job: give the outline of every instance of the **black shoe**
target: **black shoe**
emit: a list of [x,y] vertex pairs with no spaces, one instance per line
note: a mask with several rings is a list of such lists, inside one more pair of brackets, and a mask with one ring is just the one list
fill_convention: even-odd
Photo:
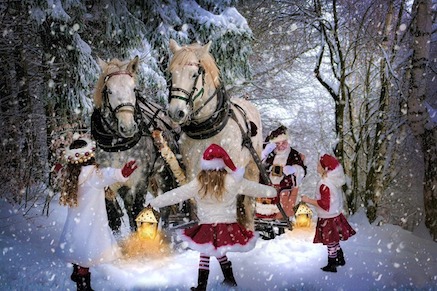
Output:
[[338,250],[337,251],[336,265],[338,266],[344,266],[346,262],[345,261],[343,252],[341,248]]
[[337,272],[336,265],[337,267],[336,261],[337,263],[336,258],[328,258],[328,265],[324,266],[326,267],[320,268],[324,271],[329,272],[335,272],[333,273]]
[[78,278],[79,278],[78,274],[78,270],[79,266],[77,264],[73,264],[73,271],[70,277],[73,282],[77,282]]
[[90,281],[91,273],[89,273],[85,275],[78,275],[78,278],[76,282],[77,286],[77,291],[94,291],[91,287]]
[[198,274],[198,286],[196,287],[191,287],[191,290],[194,291],[206,291],[206,288],[209,275],[209,270],[199,269]]
[[223,264],[220,264],[224,277],[224,282],[223,280],[222,284],[230,287],[234,287],[238,285],[237,284],[234,277],[232,267],[232,265],[230,261],[227,262]]

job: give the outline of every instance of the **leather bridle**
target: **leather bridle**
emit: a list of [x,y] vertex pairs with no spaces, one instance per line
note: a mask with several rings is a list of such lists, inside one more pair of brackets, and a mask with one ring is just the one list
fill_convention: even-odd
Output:
[[[118,105],[114,108],[113,109],[109,101],[109,97],[108,95],[112,92],[108,88],[106,84],[109,79],[114,76],[119,75],[127,75],[133,78],[133,74],[128,71],[122,70],[121,71],[117,71],[109,74],[105,77],[104,82],[104,86],[102,90],[102,94],[103,98],[104,108],[108,108],[112,115],[112,118],[116,119],[116,114],[120,111],[122,111],[122,108],[126,108],[127,106],[131,112],[135,112],[135,110],[136,106],[130,102],[125,102]],[[137,90],[138,89],[134,88],[134,92],[136,95]]]
[[[172,86],[171,78],[170,80],[169,93],[168,104],[173,99],[179,99],[186,102],[188,105],[190,110],[190,114],[187,119],[187,122],[190,122],[193,118],[195,116],[217,95],[219,88],[217,88],[215,92],[198,108],[194,112],[194,102],[200,97],[202,97],[205,91],[204,87],[205,85],[205,69],[199,64],[194,64],[188,63],[187,66],[198,66],[198,72],[193,84],[191,91],[188,91],[182,88]],[[196,86],[200,77],[202,78],[202,85],[199,90]],[[181,92],[186,96],[173,95],[172,92]],[[197,89],[198,92],[195,96],[194,94]]]

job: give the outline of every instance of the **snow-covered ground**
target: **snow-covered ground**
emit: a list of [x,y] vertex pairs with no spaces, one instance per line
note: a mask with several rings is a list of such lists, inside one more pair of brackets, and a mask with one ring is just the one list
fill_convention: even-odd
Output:
[[[358,233],[349,240],[341,244],[346,256],[346,265],[338,268],[338,273],[327,273],[319,269],[327,263],[327,248],[319,244],[313,244],[314,227],[305,229],[295,229],[268,241],[259,239],[255,249],[247,253],[229,253],[228,256],[232,262],[238,286],[235,290],[437,290],[437,244],[430,239],[426,229],[421,228],[414,234],[394,225],[373,226],[367,222],[364,212],[361,211],[348,219]],[[22,211],[12,207],[4,201],[0,201],[0,246],[2,251],[0,269],[0,290],[76,290],[76,285],[69,279],[72,267],[57,258],[54,250],[65,220],[67,209],[58,205],[56,200],[51,203],[51,211],[49,216],[41,216],[43,205],[36,205],[24,218]],[[92,287],[97,290],[188,290],[197,283],[198,252],[180,249],[175,247],[173,253],[166,255],[122,260],[109,264],[91,268],[92,278]],[[208,290],[226,290],[219,284],[223,279],[220,268],[216,260],[212,257]]]

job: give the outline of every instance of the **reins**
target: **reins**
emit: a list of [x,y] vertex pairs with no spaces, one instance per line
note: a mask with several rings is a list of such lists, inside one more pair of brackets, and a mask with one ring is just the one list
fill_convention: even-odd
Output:
[[[151,104],[141,95],[137,89],[134,89],[135,93],[136,103],[134,104],[128,102],[120,104],[114,108],[110,106],[108,94],[108,89],[105,85],[102,90],[103,100],[103,104],[101,108],[95,108],[92,115],[91,122],[91,128],[92,134],[100,148],[108,152],[124,151],[130,149],[138,143],[142,136],[151,136],[152,131],[158,127],[157,120],[160,120],[167,130],[172,130],[171,125],[161,118],[159,117],[159,113],[164,111],[156,105]],[[135,119],[138,125],[138,131],[134,136],[127,138],[120,135],[117,129],[115,129],[113,124],[116,123],[116,118],[115,114],[123,107],[130,107],[134,113]],[[128,75],[133,78],[133,76],[130,72],[122,70],[108,74],[104,80],[105,83],[112,77],[118,75]],[[109,116],[104,114],[105,109],[109,110],[110,114]],[[143,117],[144,117],[148,119],[147,124]]]
[[216,108],[212,115],[206,120],[204,122],[198,123],[192,121],[187,124],[182,126],[182,130],[190,137],[194,139],[206,139],[210,137],[214,136],[220,132],[226,125],[228,121],[230,108],[229,107],[230,103],[229,98],[223,86],[219,87],[221,88],[217,88],[215,92],[207,101],[208,103],[213,97],[217,96],[218,100]]

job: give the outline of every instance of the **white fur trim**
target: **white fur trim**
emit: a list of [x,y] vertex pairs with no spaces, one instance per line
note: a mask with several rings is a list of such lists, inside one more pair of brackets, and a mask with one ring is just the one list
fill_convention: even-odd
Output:
[[269,142],[274,143],[283,141],[288,140],[288,134],[281,134],[276,137],[269,140]]
[[211,243],[199,244],[193,242],[191,238],[186,236],[183,232],[183,229],[177,229],[176,232],[177,236],[176,240],[183,241],[186,247],[211,256],[220,257],[224,255],[228,252],[247,252],[251,250],[256,246],[256,242],[259,236],[257,232],[254,232],[253,235],[254,235],[245,245],[237,244],[215,248]]
[[77,138],[86,142],[88,144],[87,145],[81,148],[75,149],[70,149],[68,148],[65,150],[64,157],[67,162],[70,163],[76,164],[85,162],[89,160],[95,156],[96,145],[95,141],[85,137],[81,137],[83,138]]
[[236,181],[239,182],[243,179],[245,172],[245,168],[240,167],[242,168],[237,167],[237,169],[231,174]]
[[305,177],[305,170],[299,165],[293,165],[293,166],[296,170],[295,174],[296,178],[296,187],[298,187],[302,185],[303,178]]
[[256,212],[257,214],[269,216],[275,214],[279,213],[279,210],[276,204],[264,204],[256,202]]
[[216,159],[209,160],[201,159],[201,169],[204,170],[215,170],[224,169],[226,166],[223,160],[223,159],[216,158]]

